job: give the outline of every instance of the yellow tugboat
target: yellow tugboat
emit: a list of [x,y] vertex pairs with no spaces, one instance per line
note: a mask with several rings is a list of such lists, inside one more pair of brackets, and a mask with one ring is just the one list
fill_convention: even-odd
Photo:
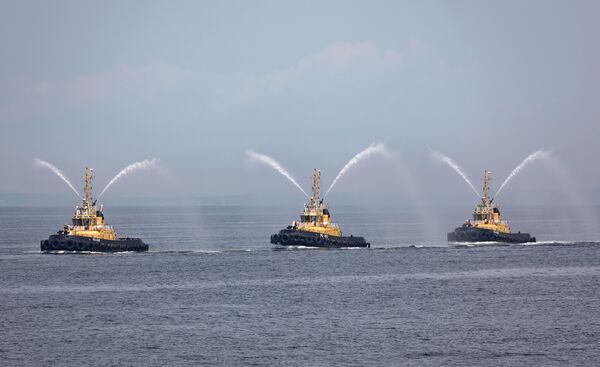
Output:
[[320,171],[316,169],[313,172],[313,195],[310,199],[309,203],[304,205],[304,209],[300,216],[300,221],[293,221],[292,225],[271,236],[271,243],[276,245],[287,246],[296,246],[319,247],[333,248],[350,247],[370,247],[370,245],[363,237],[347,236],[342,236],[342,233],[338,225],[330,221],[330,214],[328,206],[323,203],[323,199],[319,199],[319,195]]
[[41,251],[47,252],[52,251],[105,252],[148,251],[148,245],[144,244],[140,238],[118,238],[112,227],[105,224],[104,220],[103,207],[97,209],[91,197],[93,169],[86,167],[84,176],[85,184],[85,194],[83,200],[82,205],[77,207],[73,216],[71,225],[65,225],[63,229],[52,235],[46,240],[41,241]]
[[457,228],[452,232],[448,233],[448,241],[453,242],[500,242],[515,243],[536,242],[536,238],[527,233],[511,233],[510,228],[507,222],[501,219],[499,208],[493,204],[493,199],[490,199],[489,190],[489,182],[491,172],[484,171],[483,186],[483,196],[480,203],[477,205],[473,214],[473,220],[467,220],[462,226]]

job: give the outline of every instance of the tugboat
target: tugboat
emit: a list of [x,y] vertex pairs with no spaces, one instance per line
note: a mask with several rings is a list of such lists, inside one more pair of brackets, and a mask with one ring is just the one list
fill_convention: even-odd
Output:
[[93,169],[86,167],[84,176],[85,182],[85,193],[81,207],[77,206],[74,214],[72,218],[72,225],[65,225],[63,229],[52,235],[46,240],[41,241],[41,252],[48,252],[67,251],[70,252],[113,252],[148,251],[148,245],[143,243],[141,239],[137,238],[118,238],[115,232],[111,226],[105,225],[104,221],[103,206],[97,209],[91,197]]
[[357,247],[369,248],[370,244],[363,237],[347,236],[342,236],[342,232],[337,224],[330,222],[330,214],[328,205],[323,204],[323,199],[319,199],[319,185],[321,172],[316,169],[313,172],[313,195],[310,199],[309,203],[304,205],[304,209],[300,216],[300,222],[294,220],[291,225],[275,234],[271,235],[271,243],[275,245],[286,246],[300,246],[313,247],[334,248]]
[[501,220],[499,208],[494,204],[489,194],[489,182],[491,172],[484,171],[483,186],[483,196],[480,203],[477,205],[473,214],[473,220],[467,220],[462,226],[457,228],[452,232],[448,233],[447,237],[449,242],[492,242],[519,243],[536,242],[536,238],[527,233],[511,233],[509,225],[506,221]]

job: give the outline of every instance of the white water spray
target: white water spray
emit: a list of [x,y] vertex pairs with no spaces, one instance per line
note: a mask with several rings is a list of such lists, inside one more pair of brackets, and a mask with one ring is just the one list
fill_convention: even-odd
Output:
[[502,190],[512,178],[516,175],[526,166],[531,163],[542,159],[546,159],[550,157],[550,152],[541,149],[526,157],[509,175],[505,180],[497,191],[494,197],[497,197]]
[[246,152],[247,156],[253,160],[258,162],[263,163],[271,167],[277,171],[289,180],[308,198],[310,197],[308,195],[296,181],[280,164],[270,157],[266,155],[258,153],[251,150]]
[[482,197],[477,190],[464,173],[458,165],[450,158],[439,152],[431,150],[432,157],[440,161],[449,165],[456,173],[460,175],[476,194],[478,197]]
[[39,159],[38,158],[34,158],[34,160],[35,164],[39,167],[45,167],[49,169],[65,182],[76,194],[81,200],[81,196],[71,183],[66,177],[58,168],[47,162]]
[[106,190],[122,177],[133,171],[139,170],[141,169],[156,168],[160,161],[156,158],[151,158],[153,159],[148,159],[130,164],[122,170],[115,176],[113,178],[104,188],[98,196],[98,200],[103,195]]
[[326,197],[331,190],[339,179],[351,168],[357,164],[362,160],[367,158],[374,154],[385,154],[388,152],[384,144],[378,144],[372,143],[369,147],[358,153],[342,168],[329,187],[323,197]]

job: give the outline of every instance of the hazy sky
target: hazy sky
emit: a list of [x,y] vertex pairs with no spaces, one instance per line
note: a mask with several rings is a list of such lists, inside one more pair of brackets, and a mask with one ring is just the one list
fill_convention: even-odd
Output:
[[481,171],[486,168],[494,172],[496,187],[526,155],[542,147],[549,148],[572,179],[570,183],[544,167],[533,166],[502,193],[506,200],[517,197],[519,190],[557,190],[575,184],[581,198],[598,190],[600,146],[600,42],[599,1],[459,1],[365,2],[195,1],[140,2],[136,1],[0,1],[0,192],[66,193],[70,190],[48,171],[33,168],[34,156],[56,164],[79,186],[84,166],[96,167],[97,185],[102,186],[124,166],[136,160],[159,157],[171,173],[170,179],[148,173],[131,176],[114,186],[112,195],[166,196],[174,191],[191,196],[230,195],[273,192],[298,195],[299,191],[269,168],[247,162],[245,151],[252,149],[270,155],[282,163],[307,188],[312,167],[322,168],[325,187],[352,155],[373,142],[382,142],[398,154],[395,159],[369,162],[348,173],[330,197],[333,201],[336,194],[386,192],[435,198],[450,194],[455,199],[473,199],[473,193],[450,169],[430,160],[428,146],[454,158],[479,188]]

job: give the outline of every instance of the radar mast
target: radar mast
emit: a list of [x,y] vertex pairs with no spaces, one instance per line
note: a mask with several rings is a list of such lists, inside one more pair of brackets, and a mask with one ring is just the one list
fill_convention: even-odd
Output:
[[91,194],[92,188],[93,168],[90,168],[86,167],[84,177],[85,184],[84,193],[84,197],[83,204],[84,208],[88,211],[90,210],[90,204],[92,200]]
[[490,172],[486,170],[484,171],[483,184],[483,194],[482,201],[486,206],[490,204],[489,185],[490,178],[491,172]]
[[318,208],[319,187],[321,173],[319,169],[314,169],[313,172],[313,186],[312,184],[313,190],[313,195],[311,199],[311,205],[314,209]]

